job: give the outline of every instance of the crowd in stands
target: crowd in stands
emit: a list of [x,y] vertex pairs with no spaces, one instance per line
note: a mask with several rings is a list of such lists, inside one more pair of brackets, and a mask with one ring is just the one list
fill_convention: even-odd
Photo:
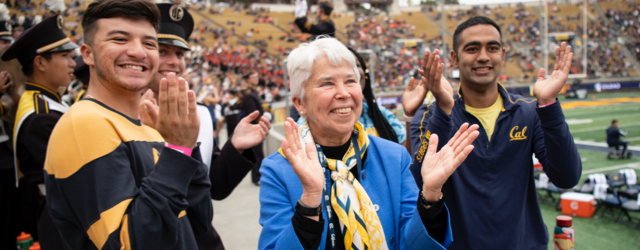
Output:
[[[257,38],[260,28],[252,28],[242,34],[236,33],[236,28],[252,24],[228,20],[225,27],[203,20],[196,27],[190,39],[198,49],[191,52],[189,67],[198,83],[217,83],[221,90],[236,87],[241,75],[252,70],[258,70],[264,86],[272,86],[276,92],[285,87],[282,60],[300,41],[307,41],[310,36],[301,32],[293,22],[277,26],[283,31],[282,35]],[[369,50],[373,53],[364,55],[372,57],[375,87],[404,86],[420,65],[423,52],[427,49],[451,47],[443,42],[442,33],[432,34],[415,30],[416,26],[399,16],[385,15],[383,11],[374,10],[356,10],[349,23],[338,28],[337,37],[356,50]],[[631,3],[623,10],[607,9],[605,18],[589,19],[588,31],[590,56],[587,63],[587,76],[592,77],[628,77],[633,64],[625,55],[623,48],[618,42],[622,41],[636,59],[640,59],[640,22],[638,4]],[[466,10],[448,11],[446,15],[447,22],[459,23],[471,17],[481,15],[489,16],[502,26],[504,46],[507,54],[507,60],[520,68],[521,75],[501,76],[502,81],[532,82],[543,59],[541,42],[541,28],[538,13],[521,5],[499,7],[477,6]],[[245,3],[218,3],[208,8],[200,0],[188,7],[210,15],[224,15],[225,9],[251,16],[254,23],[276,24],[268,8],[249,9]],[[549,20],[549,32],[575,32],[575,37],[582,36],[582,14],[570,15],[560,15],[562,9],[577,7],[569,5],[551,5]],[[12,22],[28,28],[34,22],[43,19],[34,13],[46,7],[40,2],[24,0],[10,1],[13,8],[20,10],[12,15]],[[75,34],[85,6],[81,1],[71,1],[65,13],[65,27],[73,41],[83,44],[82,34]],[[408,15],[428,15],[438,22],[442,16],[435,8],[425,7],[422,12],[407,12]],[[582,60],[576,56],[571,73],[582,73]],[[420,44],[400,44],[399,39],[420,39]],[[450,74],[452,63],[445,59],[445,63]],[[333,18],[341,18],[345,13],[333,13]],[[549,42],[551,48],[558,45],[553,41]],[[505,7],[515,11],[503,11]]]

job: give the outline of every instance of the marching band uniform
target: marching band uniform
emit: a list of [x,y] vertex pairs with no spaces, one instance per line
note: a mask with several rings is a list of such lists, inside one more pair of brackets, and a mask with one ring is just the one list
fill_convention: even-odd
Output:
[[[48,147],[49,138],[54,127],[60,118],[69,108],[61,99],[55,90],[49,89],[37,83],[27,81],[25,85],[25,90],[21,97],[19,102],[13,131],[14,169],[18,189],[19,205],[21,209],[21,220],[22,230],[33,235],[35,240],[39,240],[42,245],[46,245],[48,240],[57,241],[57,229],[46,219],[40,219],[44,216],[48,218],[48,214],[44,208],[44,202],[45,198],[43,168]],[[2,61],[8,61],[17,58],[23,67],[32,62],[35,57],[44,53],[74,50],[78,46],[70,41],[61,28],[62,16],[52,16],[23,33],[2,56]],[[40,232],[45,232],[46,238],[38,232],[40,227]]]

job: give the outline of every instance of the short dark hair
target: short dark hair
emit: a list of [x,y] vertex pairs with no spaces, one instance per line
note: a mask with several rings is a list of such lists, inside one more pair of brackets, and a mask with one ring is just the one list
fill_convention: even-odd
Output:
[[614,121],[613,119],[611,125],[612,123],[612,125],[618,122],[618,121],[614,119]]
[[327,16],[331,14],[334,6],[333,5],[331,1],[327,0],[322,0],[318,1],[318,7],[323,10],[325,15],[327,15]]
[[157,32],[159,29],[161,14],[156,4],[148,0],[99,0],[90,4],[83,15],[82,21],[82,25],[84,32],[85,41],[89,46],[93,46],[93,39],[97,28],[96,25],[96,21],[100,19],[119,17],[135,20],[145,20],[149,21]]
[[487,17],[481,16],[478,16],[470,18],[469,19],[459,25],[456,29],[453,36],[453,50],[456,54],[457,56],[458,50],[458,45],[459,47],[461,33],[466,29],[473,26],[478,25],[485,24],[494,26],[498,31],[500,35],[500,43],[501,41],[502,36],[501,34],[501,30],[498,24],[496,23],[491,19]]
[[[24,75],[28,77],[32,76],[34,71],[34,58],[25,64],[24,65],[23,64],[21,69]],[[48,61],[50,61],[52,57],[52,54],[49,52],[45,52],[45,53],[37,55],[42,57]]]
[[259,72],[255,70],[252,70],[250,71],[244,75],[243,75],[242,79],[246,80],[250,78],[250,76],[257,73],[259,76]]

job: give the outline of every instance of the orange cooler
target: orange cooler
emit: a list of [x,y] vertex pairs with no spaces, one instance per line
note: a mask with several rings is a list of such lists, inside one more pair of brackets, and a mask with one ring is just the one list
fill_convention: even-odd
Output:
[[595,207],[596,203],[594,196],[590,194],[578,193],[572,192],[568,192],[561,195],[561,203],[562,213],[566,215],[576,216],[581,217],[587,218],[592,217],[595,211]]

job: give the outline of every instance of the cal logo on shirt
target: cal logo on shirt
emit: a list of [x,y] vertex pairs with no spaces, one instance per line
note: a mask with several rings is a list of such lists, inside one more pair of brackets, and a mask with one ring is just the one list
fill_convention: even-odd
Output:
[[509,137],[510,135],[510,141],[519,140],[523,140],[527,139],[525,133],[527,129],[527,126],[523,126],[525,127],[521,129],[523,130],[519,130],[519,126],[515,125],[510,131]]

